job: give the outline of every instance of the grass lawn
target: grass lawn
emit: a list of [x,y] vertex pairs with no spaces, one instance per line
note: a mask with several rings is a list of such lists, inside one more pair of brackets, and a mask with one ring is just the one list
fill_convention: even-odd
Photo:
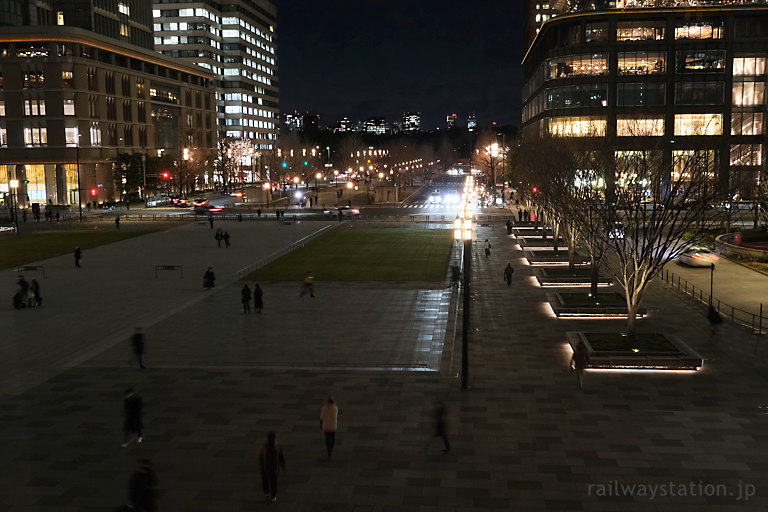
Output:
[[568,307],[591,306],[626,306],[626,300],[623,295],[616,293],[599,293],[595,299],[587,293],[561,293],[558,295],[563,299],[564,305]]
[[4,234],[0,239],[0,269],[10,268],[64,254],[73,253],[75,248],[79,246],[84,250],[95,247],[150,233],[164,228],[157,226],[153,228],[142,227],[135,229],[124,229],[119,230],[99,228],[87,230],[44,231],[24,232],[18,235]]
[[626,335],[621,333],[585,333],[586,338],[594,351],[629,351],[640,354],[649,352],[666,353],[679,353],[678,349],[666,339],[664,335],[660,333],[637,333],[635,342],[632,346],[628,345]]
[[591,277],[592,273],[591,268],[587,267],[574,267],[574,271],[570,271],[567,267],[556,267],[548,268],[542,268],[542,269],[547,277]]
[[268,265],[249,274],[244,280],[301,281],[306,271],[312,271],[318,281],[440,281],[445,279],[453,243],[451,230],[421,230],[394,228],[354,228],[339,227]]
[[763,262],[750,259],[738,259],[739,262],[751,268],[764,272],[768,273],[768,262]]

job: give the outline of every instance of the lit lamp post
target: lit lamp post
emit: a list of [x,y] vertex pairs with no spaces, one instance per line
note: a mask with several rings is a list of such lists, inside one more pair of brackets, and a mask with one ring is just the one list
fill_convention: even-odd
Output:
[[351,207],[352,190],[353,186],[354,186],[352,182],[350,181],[348,182],[347,183],[347,187],[349,191],[349,204]]
[[339,171],[337,170],[335,170],[333,171],[335,184],[338,189],[339,184],[338,183],[338,179]]
[[19,225],[18,221],[17,210],[18,196],[17,196],[19,184],[19,179],[12,179],[8,182],[12,191],[11,193],[12,209],[12,218],[14,226],[15,232],[17,235],[19,231]]
[[493,206],[497,205],[496,204],[496,159],[499,155],[499,147],[497,143],[493,143],[485,148],[486,152],[490,157],[492,186],[492,190]]
[[473,183],[473,178],[469,176],[465,179],[465,184],[461,208],[454,222],[454,240],[463,240],[463,262],[462,285],[463,291],[462,336],[461,389],[469,389],[468,378],[469,372],[468,349],[468,339],[470,326],[471,268],[471,254],[473,235],[472,206],[471,206]]

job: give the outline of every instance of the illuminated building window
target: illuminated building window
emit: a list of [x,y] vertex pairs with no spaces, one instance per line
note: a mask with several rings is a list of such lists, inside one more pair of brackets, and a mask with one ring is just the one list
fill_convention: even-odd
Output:
[[637,83],[621,83],[617,84],[617,106],[660,106],[665,104],[665,84],[656,82],[639,82]]
[[550,88],[546,92],[546,108],[550,109],[557,108],[569,108],[585,106],[607,106],[607,84],[582,84]]
[[714,135],[722,135],[722,114],[708,113],[702,114],[675,114],[675,127],[674,132],[676,136]]
[[65,144],[68,146],[77,146],[78,140],[78,133],[76,127],[65,127]]
[[549,78],[553,79],[574,76],[602,75],[607,73],[607,60],[603,54],[588,54],[584,55],[574,55],[550,59],[548,62],[549,66]]
[[690,181],[692,176],[702,176],[704,173],[708,179],[713,180],[718,163],[717,154],[716,150],[674,150],[672,154],[673,167],[671,175],[672,180],[676,182],[683,181]]
[[62,86],[67,87],[72,87],[73,85],[73,72],[71,71],[62,71]]
[[66,99],[64,100],[63,101],[63,112],[65,116],[71,116],[75,115],[75,109],[74,100],[72,99]]
[[733,62],[733,76],[750,75],[765,75],[766,61],[765,57],[734,57]]
[[616,132],[617,136],[664,136],[664,119],[662,115],[657,116],[641,117],[619,115],[617,118]]
[[22,58],[48,57],[48,49],[45,47],[28,46],[30,47],[17,47],[16,56]]
[[618,53],[618,74],[643,75],[664,73],[666,71],[665,56],[665,52],[634,51],[636,52],[622,52]]
[[90,129],[90,142],[91,146],[101,146],[102,140],[102,136],[101,129],[98,122],[92,122]]
[[687,24],[675,28],[675,39],[721,39],[723,36],[723,30],[722,23],[713,23],[704,22],[700,23],[685,23]]
[[128,37],[130,33],[129,28],[127,24],[120,24],[120,35],[126,37]]
[[46,111],[45,106],[44,100],[24,100],[24,111],[26,116],[45,116]]
[[724,95],[724,82],[705,81],[699,82],[681,82],[676,84],[675,95],[675,103],[678,105],[717,105],[722,104]]
[[7,132],[6,128],[0,128],[0,146],[7,146]]
[[638,22],[619,22],[617,26],[616,37],[617,41],[630,41],[653,40],[664,40],[664,27],[663,23]]
[[762,162],[762,144],[738,144],[730,146],[730,165],[739,166],[759,166]]
[[587,23],[585,29],[585,42],[604,42],[608,40],[608,23]]
[[731,129],[731,135],[762,135],[763,129],[763,112],[732,112]]
[[0,100],[0,117],[4,117],[5,115],[5,105],[4,101]]
[[43,87],[44,81],[44,77],[42,73],[25,73],[24,76],[24,88],[36,88]]
[[118,2],[118,9],[119,13],[126,15],[130,15],[130,6],[123,2]]
[[64,15],[63,11],[57,11],[56,15],[56,19],[57,25],[61,26],[64,25]]
[[548,119],[548,128],[549,134],[553,136],[572,137],[592,137],[605,136],[607,126],[607,122],[605,118],[590,116],[582,116],[578,117],[574,116],[572,117],[553,117]]
[[723,71],[725,62],[725,51],[721,50],[682,50],[677,52],[677,73],[702,72]]
[[28,127],[24,129],[24,139],[26,145],[42,145],[47,144],[47,128],[43,127]]
[[747,106],[762,105],[764,101],[764,92],[765,86],[764,82],[733,82],[732,98],[733,106]]

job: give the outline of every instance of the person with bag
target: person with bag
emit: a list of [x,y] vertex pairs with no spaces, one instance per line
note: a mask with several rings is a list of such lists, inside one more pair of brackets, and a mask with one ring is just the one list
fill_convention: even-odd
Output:
[[491,245],[488,239],[485,239],[484,248],[486,258],[488,258],[490,256],[491,250]]
[[263,445],[259,455],[259,462],[262,479],[262,487],[266,497],[271,499],[273,502],[277,501],[277,479],[279,468],[286,470],[285,458],[281,448],[275,439],[275,434],[272,430],[268,432],[267,442]]
[[583,386],[583,373],[588,361],[587,348],[583,341],[579,341],[576,346],[569,364],[575,370],[578,379],[579,389],[581,390]]
[[203,287],[207,288],[210,291],[215,285],[215,275],[212,269],[212,267],[208,267],[208,268],[204,275],[203,280]]

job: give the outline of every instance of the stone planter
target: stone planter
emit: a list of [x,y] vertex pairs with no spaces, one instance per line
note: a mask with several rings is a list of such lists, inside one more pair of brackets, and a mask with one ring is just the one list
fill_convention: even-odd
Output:
[[[534,270],[534,276],[542,287],[591,287],[591,276],[590,272],[578,275],[568,274],[564,274],[559,271],[566,270],[561,266],[556,267],[536,267]],[[605,287],[612,286],[613,282],[611,277],[600,275],[597,282],[598,287]],[[574,270],[589,270],[588,266],[581,266]]]
[[[531,266],[568,266],[569,262],[569,256],[567,251],[558,251],[558,254],[554,254],[553,251],[536,251],[526,250],[522,254]],[[575,260],[575,266],[586,266],[590,265],[589,257],[583,256],[577,253]]]
[[768,261],[768,250],[764,250],[740,246],[734,244],[736,233],[728,233],[716,237],[715,242],[715,250],[726,256],[733,256],[745,258],[750,258],[762,261]]
[[565,334],[572,349],[577,345],[579,341],[583,341],[587,349],[588,361],[587,368],[598,369],[674,370],[696,370],[704,365],[702,357],[690,347],[677,337],[670,335],[663,335],[669,343],[674,347],[674,351],[635,351],[631,349],[624,351],[613,351],[595,350],[589,342],[588,333],[569,331]]
[[[546,296],[555,315],[560,318],[626,318],[628,314],[626,305],[582,304],[573,304],[568,302],[561,293],[547,293]],[[647,309],[640,307],[637,312],[636,318],[641,318],[647,315]],[[611,298],[619,294],[610,294]],[[600,295],[598,295],[598,303],[600,299]]]

